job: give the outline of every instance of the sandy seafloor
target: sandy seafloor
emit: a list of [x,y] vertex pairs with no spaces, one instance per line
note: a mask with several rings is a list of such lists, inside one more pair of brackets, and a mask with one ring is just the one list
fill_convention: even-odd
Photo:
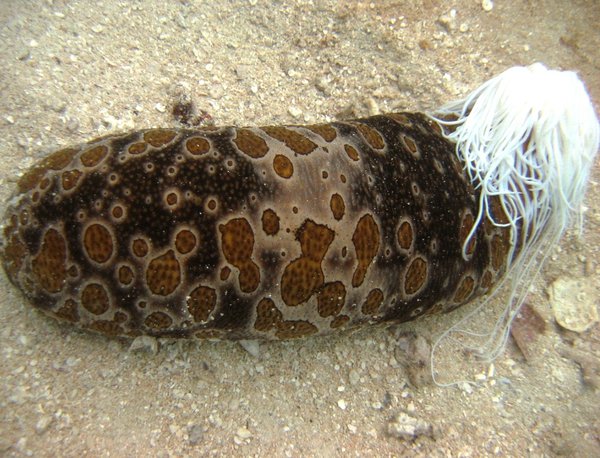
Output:
[[[395,356],[393,335],[383,325],[323,338],[261,344],[258,358],[231,342],[159,342],[159,352],[129,351],[130,342],[82,332],[54,321],[31,309],[2,274],[0,309],[0,456],[561,456],[600,456],[599,325],[580,335],[558,328],[548,303],[547,286],[558,277],[575,277],[595,286],[600,278],[600,170],[596,163],[586,201],[587,210],[583,236],[568,232],[531,288],[528,302],[546,321],[546,332],[529,346],[531,357],[526,360],[512,341],[493,365],[479,363],[456,346],[448,345],[435,366],[444,380],[475,379],[477,385],[443,388],[432,385],[412,386]],[[541,61],[552,67],[576,70],[585,81],[598,110],[600,98],[600,4],[596,1],[497,1],[488,13],[478,1],[251,1],[0,0],[0,151],[0,199],[5,202],[15,187],[15,177],[49,151],[111,132],[175,124],[169,111],[175,93],[184,91],[219,124],[259,124],[320,122],[344,117],[404,109],[427,110],[460,96],[508,66]],[[402,412],[431,425],[433,433],[407,442],[387,433],[389,421]],[[427,319],[401,327],[433,339],[465,311]],[[485,310],[487,323],[492,323],[498,306]]]

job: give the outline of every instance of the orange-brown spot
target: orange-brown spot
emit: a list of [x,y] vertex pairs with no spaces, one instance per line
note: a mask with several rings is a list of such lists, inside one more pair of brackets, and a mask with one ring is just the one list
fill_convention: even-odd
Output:
[[382,137],[377,130],[366,125],[361,123],[356,122],[352,124],[358,129],[358,130],[365,140],[372,148],[377,149],[382,149],[385,147],[385,143]]
[[400,225],[398,230],[397,235],[398,242],[401,248],[408,251],[411,247],[413,242],[413,231],[412,224],[407,221],[403,221]]
[[125,332],[121,325],[115,321],[109,320],[97,320],[89,324],[88,328],[92,330],[106,335],[113,336],[123,335]]
[[379,310],[384,298],[383,293],[380,289],[376,288],[371,290],[362,306],[361,310],[363,314],[372,315],[376,314]]
[[259,158],[264,156],[270,150],[265,140],[257,135],[249,129],[240,128],[236,130],[236,136],[233,141],[235,143],[239,150],[252,158]]
[[217,201],[213,198],[212,198],[208,200],[206,205],[208,210],[212,211],[216,210],[217,206]]
[[133,243],[132,244],[132,250],[135,255],[139,257],[143,257],[146,256],[149,250],[149,247],[146,241],[142,239],[134,239]]
[[144,153],[147,149],[148,147],[148,143],[144,142],[137,142],[129,146],[128,151],[130,154],[135,155]]
[[44,236],[41,248],[37,256],[32,261],[32,269],[35,276],[41,287],[48,292],[55,293],[61,291],[65,282],[67,273],[66,270],[66,262],[67,256],[65,239],[56,229],[48,229]]
[[401,139],[407,151],[411,153],[414,156],[418,158],[420,155],[416,142],[410,137],[406,135],[401,135]]
[[261,218],[262,222],[263,231],[268,235],[273,236],[277,234],[280,228],[280,219],[274,210],[270,209],[266,209],[263,213]]
[[81,303],[84,308],[94,315],[101,315],[109,309],[109,299],[107,291],[102,285],[95,283],[90,283],[83,289],[81,296]]
[[491,259],[492,267],[497,271],[501,269],[504,266],[509,249],[508,237],[503,237],[499,234],[495,234],[492,239],[490,243],[491,251]]
[[405,114],[401,113],[390,113],[385,115],[387,117],[392,119],[398,123],[403,126],[410,127],[412,126],[412,123],[409,118]]
[[345,206],[343,198],[337,193],[332,195],[330,202],[330,207],[334,218],[339,221],[343,218],[345,211]]
[[151,145],[155,147],[160,147],[165,145],[171,142],[175,138],[177,134],[174,130],[158,128],[159,129],[153,129],[145,132],[143,136],[144,140]]
[[337,136],[337,131],[331,125],[327,124],[318,124],[316,125],[306,126],[306,128],[320,136],[326,141],[329,142],[333,141]]
[[79,316],[77,303],[72,299],[67,299],[63,305],[55,312],[55,316],[60,319],[68,321],[75,323],[79,321]]
[[114,249],[113,242],[110,232],[102,224],[94,223],[85,230],[83,241],[84,248],[89,258],[98,263],[103,263],[107,261],[111,258]]
[[486,290],[489,289],[492,285],[493,278],[492,273],[488,270],[486,270],[486,271],[482,277],[481,282],[481,287]]
[[344,146],[345,151],[349,158],[353,160],[354,161],[358,161],[359,159],[359,154],[357,150],[353,146],[346,144]]
[[277,154],[273,160],[273,169],[280,177],[285,178],[290,178],[293,174],[293,165],[291,161],[285,155]]
[[285,127],[279,126],[272,126],[268,127],[263,127],[262,130],[272,137],[284,143],[289,148],[297,154],[301,155],[305,155],[309,154],[317,148],[317,145],[305,136],[295,131]]
[[118,279],[120,283],[124,285],[130,285],[134,278],[134,274],[132,270],[129,266],[121,266],[118,270]]
[[69,170],[71,171],[66,171],[62,173],[62,185],[64,190],[67,191],[72,189],[76,186],[78,181],[82,174],[79,170]]
[[175,246],[178,252],[182,254],[187,254],[192,251],[195,247],[197,243],[196,237],[192,231],[184,229],[177,233],[175,240]]
[[310,220],[306,220],[296,234],[296,239],[300,242],[302,255],[288,264],[285,269],[281,281],[281,295],[284,302],[289,306],[295,306],[304,302],[319,288],[323,285],[324,279],[321,263],[328,249],[334,238],[334,232],[326,226],[317,224]]
[[344,306],[346,294],[346,290],[342,282],[338,281],[324,284],[317,295],[317,300],[318,312],[321,317],[335,316],[339,314]]
[[301,338],[318,332],[318,328],[313,324],[306,321],[299,320],[297,321],[284,321],[280,322],[277,326],[277,330],[275,334],[279,339],[290,339]]
[[469,298],[473,291],[474,285],[474,281],[473,277],[469,276],[465,276],[462,280],[455,294],[454,298],[454,302],[459,303],[463,303]]
[[100,163],[105,157],[108,153],[108,147],[103,145],[99,145],[91,148],[85,151],[81,154],[80,159],[83,165],[87,167],[94,167]]
[[172,325],[173,321],[170,316],[163,312],[158,311],[154,312],[147,316],[144,322],[146,326],[152,329],[161,330],[168,328]]
[[350,321],[350,317],[346,315],[341,315],[337,316],[332,320],[330,324],[330,328],[335,329],[337,329],[344,326],[345,325]]
[[169,206],[174,206],[176,205],[178,201],[178,197],[177,193],[173,192],[169,192],[166,197],[166,201]]
[[111,212],[112,216],[116,219],[121,219],[124,215],[124,209],[123,207],[119,205],[115,205],[112,209]]
[[427,261],[420,257],[416,257],[411,262],[405,276],[404,287],[405,293],[408,295],[413,295],[423,288],[427,278],[427,272],[428,270]]
[[255,262],[251,259],[254,245],[254,234],[250,225],[245,218],[237,218],[229,221],[224,225],[220,225],[222,251],[227,261],[239,270],[239,282],[240,288],[243,292],[248,293],[256,290],[260,281],[260,272],[258,267]]
[[254,325],[255,329],[262,332],[267,332],[275,328],[275,335],[280,339],[291,339],[306,336],[318,332],[317,327],[306,321],[284,321],[281,312],[270,298],[263,298],[257,305],[257,313]]
[[3,257],[4,259],[4,265],[10,277],[13,281],[16,281],[16,277],[23,264],[23,260],[28,253],[26,246],[18,239],[17,235],[13,233],[9,235],[5,234],[5,239],[7,243],[4,249]]
[[199,137],[192,137],[186,141],[186,147],[189,152],[193,155],[200,155],[208,153],[210,150],[210,143],[205,138]]
[[[459,233],[459,238],[461,246],[464,246],[468,236],[472,229],[474,224],[474,217],[470,212],[466,212],[463,216]],[[473,254],[475,247],[475,243],[476,239],[473,235],[469,241],[466,251],[467,255]]]
[[363,283],[367,270],[378,252],[380,244],[380,236],[379,229],[373,218],[370,214],[365,214],[359,221],[355,229],[352,239],[355,249],[358,264],[354,273],[352,281],[353,287],[358,287]]
[[47,177],[45,177],[40,181],[39,186],[41,190],[45,190],[50,184],[50,179]]
[[73,278],[77,277],[79,275],[79,271],[76,265],[71,265],[68,269],[67,271],[68,275],[69,276]]
[[220,273],[220,277],[221,281],[226,281],[229,277],[231,273],[231,269],[227,266],[225,266],[221,269]]
[[262,332],[267,332],[283,321],[282,315],[281,311],[277,308],[272,300],[268,298],[264,298],[257,304],[257,313],[254,325],[255,329]]
[[188,295],[187,302],[187,307],[195,322],[203,322],[207,321],[211,313],[214,309],[216,305],[216,291],[212,288],[204,286],[198,286]]
[[168,250],[166,253],[153,259],[149,264],[146,273],[146,281],[149,288],[154,294],[165,296],[174,292],[181,282],[181,269],[180,264],[172,250]]

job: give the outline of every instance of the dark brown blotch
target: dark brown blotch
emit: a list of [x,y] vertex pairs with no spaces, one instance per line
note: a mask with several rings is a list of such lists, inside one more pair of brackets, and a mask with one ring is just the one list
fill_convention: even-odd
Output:
[[321,263],[328,249],[334,238],[334,232],[326,226],[317,224],[311,220],[305,220],[296,234],[296,239],[300,242],[302,255],[288,264],[285,269],[281,279],[281,295],[284,302],[289,306],[296,306],[308,300],[313,293],[324,284],[324,278]]
[[144,322],[147,327],[156,330],[163,330],[168,328],[172,325],[173,321],[170,316],[163,312],[158,311],[154,312],[147,316]]
[[355,229],[352,239],[355,248],[356,256],[358,263],[352,279],[352,287],[358,287],[363,283],[368,269],[378,252],[380,244],[380,234],[379,229],[371,214],[366,214],[361,217]]
[[294,169],[292,163],[289,158],[281,154],[277,154],[273,160],[273,168],[276,173],[281,177],[286,179],[290,178],[293,174]]
[[428,270],[427,261],[421,257],[415,257],[410,264],[405,275],[404,286],[405,293],[408,295],[413,295],[422,290],[426,282]]
[[338,221],[342,219],[345,213],[345,204],[343,199],[341,195],[337,193],[332,195],[330,202],[330,208],[332,212],[334,218]]
[[38,254],[32,260],[32,269],[35,276],[41,287],[49,293],[56,293],[61,291],[65,282],[67,273],[66,263],[67,257],[65,238],[56,230],[52,228],[46,231],[43,239],[41,248]]
[[98,263],[105,263],[110,259],[114,251],[113,240],[109,231],[103,224],[94,223],[87,227],[84,233],[83,242],[84,250],[90,259]]
[[149,130],[144,133],[143,137],[145,141],[154,147],[161,147],[170,143],[176,137],[177,133],[176,131],[169,129],[158,128]]
[[398,242],[401,248],[405,250],[409,250],[412,246],[413,240],[413,231],[412,224],[408,221],[403,221],[400,225],[398,230],[397,235]]
[[216,306],[216,300],[217,298],[215,289],[205,286],[198,286],[189,294],[186,301],[189,313],[191,314],[195,322],[206,322]]
[[280,227],[280,218],[274,210],[270,209],[266,209],[263,213],[261,218],[263,230],[266,234],[272,236],[276,235],[279,231]]
[[373,315],[377,313],[384,299],[383,292],[378,288],[371,290],[361,308],[362,313],[368,315]]
[[236,218],[218,226],[221,234],[221,247],[225,259],[239,270],[239,281],[240,289],[246,293],[252,292],[257,289],[260,282],[260,271],[257,265],[252,259],[252,255],[254,244],[254,233],[248,221],[244,218]]
[[110,305],[107,291],[102,285],[95,283],[89,283],[84,289],[81,294],[81,303],[84,308],[94,315],[101,315],[107,311]]
[[149,289],[155,294],[162,296],[166,296],[174,292],[181,282],[181,266],[175,255],[174,250],[168,250],[166,253],[151,260],[146,271],[146,281]]
[[193,155],[197,156],[205,154],[210,151],[210,144],[208,140],[202,137],[195,136],[187,140],[185,144],[188,151]]
[[240,151],[252,158],[260,158],[266,155],[269,150],[269,148],[265,140],[248,129],[240,128],[235,129],[236,135],[233,141]]
[[317,300],[318,312],[321,317],[335,316],[339,314],[344,306],[346,294],[346,290],[342,282],[338,281],[324,284],[317,295]]
[[295,131],[283,126],[270,126],[268,127],[263,127],[262,130],[272,137],[284,143],[289,148],[297,154],[301,155],[305,155],[309,154],[317,148],[317,145],[305,136]]

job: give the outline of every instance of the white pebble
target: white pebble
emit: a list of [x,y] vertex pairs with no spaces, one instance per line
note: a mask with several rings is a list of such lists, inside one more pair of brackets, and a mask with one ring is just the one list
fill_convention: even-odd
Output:
[[488,12],[492,10],[494,5],[492,0],[482,0],[481,5],[484,11]]
[[289,114],[291,115],[295,118],[300,118],[302,114],[302,110],[296,106],[293,105],[288,108],[288,109]]
[[339,399],[337,403],[338,407],[343,410],[346,410],[347,406],[347,404],[345,400],[343,399]]
[[252,437],[252,433],[246,428],[245,427],[241,427],[237,429],[236,434],[240,439],[248,439]]

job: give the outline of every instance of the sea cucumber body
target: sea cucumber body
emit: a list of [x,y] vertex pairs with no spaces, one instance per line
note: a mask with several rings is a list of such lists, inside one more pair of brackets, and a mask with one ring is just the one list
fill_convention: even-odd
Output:
[[426,313],[451,310],[489,291],[506,269],[508,232],[482,220],[463,257],[462,248],[477,216],[479,196],[438,125],[422,114],[398,113],[356,120],[309,126],[229,127],[193,130],[155,129],[105,137],[54,153],[22,176],[6,214],[2,259],[9,278],[36,307],[53,316],[108,335],[142,335],[234,339],[285,339],[318,334],[378,321],[408,321]]

